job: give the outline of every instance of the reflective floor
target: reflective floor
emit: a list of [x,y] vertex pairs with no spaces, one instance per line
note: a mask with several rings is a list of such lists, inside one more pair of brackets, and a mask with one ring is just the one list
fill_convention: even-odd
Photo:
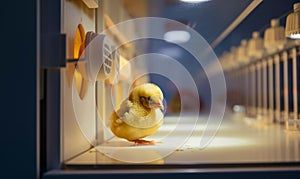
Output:
[[[157,141],[155,145],[137,145],[122,139],[114,138],[64,163],[66,166],[88,165],[139,163],[160,164],[222,164],[259,163],[300,162],[300,134],[290,133],[284,130],[284,126],[277,124],[269,124],[261,123],[254,119],[245,118],[242,114],[226,114],[220,126],[213,126],[213,129],[207,128],[205,124],[207,118],[203,117],[199,118],[197,125],[193,126],[192,122],[187,122],[181,125],[180,129],[176,128],[176,123],[173,117],[166,117],[165,122],[156,134],[149,139]],[[204,131],[213,130],[209,135],[203,136]],[[182,120],[190,121],[190,117],[186,119],[182,118]]]

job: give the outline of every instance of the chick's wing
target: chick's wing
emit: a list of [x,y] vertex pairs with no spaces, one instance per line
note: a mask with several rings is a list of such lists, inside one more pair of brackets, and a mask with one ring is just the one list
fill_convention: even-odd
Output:
[[120,107],[117,111],[116,110],[117,115],[119,118],[123,117],[126,112],[128,113],[133,104],[132,103],[129,99],[124,100],[121,104]]

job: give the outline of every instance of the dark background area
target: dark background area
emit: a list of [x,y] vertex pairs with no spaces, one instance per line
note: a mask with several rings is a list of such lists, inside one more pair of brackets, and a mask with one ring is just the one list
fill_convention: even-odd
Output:
[[[232,23],[235,19],[253,0],[212,0],[207,2],[197,3],[184,3],[177,0],[151,0],[150,7],[150,16],[162,17],[172,19],[186,24],[190,24],[192,28],[205,38],[206,41],[210,44]],[[214,50],[217,55],[221,55],[223,51],[230,50],[230,46],[239,46],[241,39],[250,39],[253,31],[259,31],[263,37],[264,30],[270,26],[270,20],[273,18],[280,18],[280,23],[283,27],[285,24],[285,19],[288,14],[293,11],[293,4],[300,1],[294,0],[264,0],[234,29]],[[166,44],[162,44],[162,46],[156,46],[157,50]]]
[[37,162],[36,161],[36,112],[36,97],[37,93],[36,88],[37,77],[36,62],[36,17],[37,9],[35,0],[29,0],[23,1],[20,0],[16,1],[2,1],[0,13],[1,15],[1,61],[2,59],[0,74],[2,78],[1,87],[1,129],[0,166],[1,174],[0,178],[35,178]]

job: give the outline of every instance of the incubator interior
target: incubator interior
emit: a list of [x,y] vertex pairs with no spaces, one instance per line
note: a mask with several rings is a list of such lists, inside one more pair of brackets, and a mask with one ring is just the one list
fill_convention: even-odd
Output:
[[[267,8],[263,2],[255,0],[242,2],[233,0],[229,3],[236,3],[232,11],[228,13],[228,8],[224,7],[224,12],[216,12],[223,1],[214,0],[193,4],[170,0],[159,1],[141,0],[137,1],[125,0],[102,0],[96,1],[62,0],[61,32],[66,35],[66,66],[60,69],[60,158],[63,168],[101,168],[119,166],[155,166],[232,166],[237,165],[254,166],[258,165],[277,166],[286,164],[290,166],[299,164],[300,158],[299,85],[300,55],[299,40],[286,37],[284,26],[287,21],[278,14],[262,26],[255,26],[250,16]],[[144,138],[156,142],[151,145],[145,145],[126,140],[115,136],[110,127],[110,119],[113,111],[118,109],[134,87],[148,82],[157,84],[163,92],[163,109],[156,116],[163,117],[163,123],[153,135]],[[235,29],[244,23],[253,23],[253,27],[241,43],[230,46],[221,42],[228,37],[234,38]],[[207,21],[220,22],[225,12],[228,25],[214,29]],[[204,24],[183,15],[190,8],[194,13],[194,18],[203,19]],[[279,35],[283,39],[271,39],[275,32],[272,28],[280,29]],[[290,6],[289,10],[293,12],[293,3],[285,2]],[[175,18],[167,13],[175,14]],[[267,35],[267,30],[272,31]]]

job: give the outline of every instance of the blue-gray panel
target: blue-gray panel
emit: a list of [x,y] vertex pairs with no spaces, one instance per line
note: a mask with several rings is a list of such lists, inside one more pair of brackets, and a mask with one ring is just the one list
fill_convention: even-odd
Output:
[[1,82],[1,128],[0,133],[1,137],[0,158],[0,169],[1,171],[0,178],[36,178],[36,168],[38,164],[36,162],[36,114],[37,98],[36,83],[37,79],[36,68],[37,65],[36,60],[36,12],[37,8],[36,4],[36,0],[30,0],[26,1],[5,1],[1,2],[1,8],[0,12],[1,26],[0,30],[1,38],[1,67],[0,74],[2,79]]

